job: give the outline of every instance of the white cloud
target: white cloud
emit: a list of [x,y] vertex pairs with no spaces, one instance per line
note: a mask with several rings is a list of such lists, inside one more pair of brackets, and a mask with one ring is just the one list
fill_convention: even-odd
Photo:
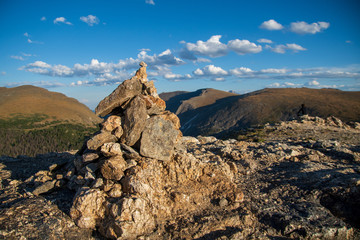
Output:
[[319,86],[320,84],[318,81],[314,80],[310,81],[307,83],[307,85],[312,86]]
[[94,26],[92,25],[100,23],[99,22],[99,18],[93,15],[87,15],[89,16],[84,16],[80,17],[80,20],[86,23],[90,26]]
[[18,60],[24,61],[25,59],[21,56],[17,56],[11,55],[13,56],[9,56],[12,58]]
[[291,31],[300,34],[314,34],[326,29],[330,26],[330,23],[326,22],[316,22],[309,24],[303,21],[297,21],[299,22],[295,22],[291,23],[291,27],[290,28]]
[[292,50],[294,52],[303,51],[307,50],[307,49],[297,44],[293,43],[290,44],[282,45],[277,45],[273,48],[269,46],[270,47],[266,47],[269,48],[274,52],[278,53],[283,54],[287,51],[285,50]]
[[261,28],[268,30],[280,30],[284,28],[281,24],[272,19],[271,19],[267,21],[265,21],[260,25],[260,29]]
[[257,42],[262,43],[266,43],[271,44],[274,42],[272,40],[261,38],[263,39],[258,39]]
[[44,16],[39,20],[44,21],[46,21],[46,17]]
[[225,78],[221,77],[217,77],[212,79],[215,81],[219,81],[217,82],[221,81],[219,82],[224,81],[225,81]]
[[228,75],[228,72],[221,68],[222,67],[217,67],[213,65],[208,65],[201,69],[197,68],[193,73],[198,76],[215,76]]
[[5,76],[3,75],[6,75],[6,73],[7,72],[3,71],[2,70],[1,75]]
[[68,25],[72,25],[72,23],[66,20],[67,19],[63,17],[59,17],[55,19],[54,20],[53,22],[54,24],[63,23]]
[[145,2],[146,4],[155,5],[155,2],[152,0],[145,0]]
[[[174,56],[171,51],[168,49],[159,54],[148,55],[146,51],[142,51],[138,54],[137,59],[129,58],[124,60],[120,60],[116,63],[111,63],[101,62],[96,59],[92,59],[89,64],[81,64],[77,63],[72,67],[61,65],[51,65],[42,61],[36,61],[19,68],[24,71],[45,75],[59,77],[90,77],[95,79],[88,82],[87,85],[102,85],[118,83],[131,77],[136,72],[129,72],[129,69],[133,71],[139,68],[139,63],[144,60],[148,65],[148,76],[163,76],[167,73],[171,72],[169,68],[171,66],[175,66],[184,64],[184,61]],[[189,78],[190,75],[184,75],[181,79]],[[75,83],[72,85],[76,86],[80,84]]]
[[206,42],[199,40],[195,43],[186,43],[183,41],[180,43],[184,43],[186,49],[194,54],[199,55],[213,57],[218,57],[223,56],[227,54],[227,45],[220,42],[221,35],[215,35],[206,41]]
[[[179,42],[186,45],[180,52],[180,56],[185,59],[195,61],[199,59],[195,56],[197,55],[212,57],[214,58],[224,56],[231,50],[235,52],[240,55],[252,53],[257,53],[262,51],[262,46],[253,43],[248,40],[241,40],[237,39],[231,40],[226,44],[220,42],[221,35],[214,35],[204,42],[204,41],[199,40],[195,43],[187,43],[184,41]],[[204,62],[203,58],[202,60],[197,61],[200,62]]]
[[275,74],[284,74],[288,71],[286,69],[282,69],[268,68],[269,69],[264,69],[260,70],[260,73],[264,73]]
[[188,80],[192,78],[193,77],[189,74],[182,75],[180,74],[175,74],[170,72],[165,74],[164,75],[163,77],[168,80],[175,81]]
[[25,32],[24,35],[26,37],[30,37],[29,33]]
[[351,44],[353,42],[349,40],[344,41],[349,44]]
[[244,67],[240,67],[238,68],[237,68],[229,70],[229,71],[232,75],[239,76],[248,75],[254,73],[254,71],[252,69]]
[[249,53],[258,53],[262,51],[262,47],[261,46],[251,42],[247,40],[242,40],[236,39],[234,40],[230,40],[228,43],[228,47],[235,52],[240,55],[243,55]]

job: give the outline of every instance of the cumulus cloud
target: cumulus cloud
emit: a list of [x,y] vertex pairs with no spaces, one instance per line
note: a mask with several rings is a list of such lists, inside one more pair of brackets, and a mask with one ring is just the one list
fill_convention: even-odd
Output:
[[280,30],[284,28],[281,24],[272,19],[271,19],[267,21],[264,21],[260,26],[260,28],[268,30]]
[[204,42],[204,41],[199,40],[195,43],[186,43],[185,41],[179,42],[186,45],[180,52],[181,57],[188,60],[197,61],[197,55],[206,56],[214,58],[218,57],[225,56],[230,50],[235,52],[240,55],[252,53],[257,53],[262,51],[262,47],[253,43],[248,40],[242,40],[238,39],[230,40],[227,44],[220,42],[221,35],[214,35]]
[[251,42],[247,40],[242,40],[236,39],[234,40],[230,40],[228,43],[228,47],[235,52],[240,55],[243,55],[249,53],[258,53],[262,51],[262,47],[261,46]]
[[282,45],[277,45],[273,48],[269,46],[268,48],[269,48],[274,52],[278,53],[283,54],[287,51],[285,50],[292,50],[294,52],[303,51],[307,50],[307,49],[297,44],[293,43],[290,44]]
[[273,41],[268,39],[262,38],[260,39],[258,39],[257,42],[261,43],[265,43],[272,44],[273,42]]
[[152,0],[145,0],[145,2],[146,4],[155,5],[155,2]]
[[164,74],[164,76],[163,77],[168,80],[173,81],[177,81],[188,80],[192,78],[193,77],[189,74],[181,75],[183,74],[175,74],[171,72]]
[[201,68],[196,69],[193,73],[198,76],[215,76],[228,75],[228,72],[221,68],[213,65],[208,65],[200,69]]
[[314,34],[326,29],[329,28],[330,24],[331,23],[325,22],[316,22],[309,24],[303,21],[297,21],[299,22],[295,22],[291,23],[290,31],[300,34]]
[[68,25],[72,25],[72,23],[68,21],[67,21],[65,17],[58,17],[56,18],[55,18],[53,22],[54,24],[63,23]]
[[223,43],[220,42],[221,35],[215,35],[211,37],[211,38],[204,42],[204,41],[199,40],[195,43],[188,43],[182,42],[180,43],[185,43],[185,49],[190,52],[197,55],[207,56],[212,57],[218,57],[223,56],[227,54],[227,45]]
[[244,67],[241,67],[237,68],[229,70],[229,72],[233,75],[237,76],[241,76],[248,75],[254,73],[254,71],[252,69]]
[[[93,59],[87,64],[83,64],[77,63],[70,67],[63,65],[52,65],[42,61],[37,61],[27,64],[19,69],[22,70],[38,74],[57,77],[90,77],[95,79],[87,82],[81,81],[81,85],[87,84],[88,85],[102,85],[118,83],[123,80],[130,78],[134,73],[133,71],[139,68],[139,63],[144,60],[148,65],[148,76],[163,76],[170,71],[169,66],[175,66],[184,64],[185,62],[179,58],[175,57],[171,51],[168,49],[159,54],[148,55],[146,51],[141,51],[138,55],[136,59],[131,58],[120,60],[116,63],[101,62],[97,59]],[[74,81],[73,86],[79,86],[80,84]],[[187,77],[186,75],[183,79]]]
[[99,22],[99,18],[93,15],[87,15],[89,16],[84,16],[80,17],[80,20],[86,23],[90,26],[94,26],[92,25],[100,23]]
[[46,21],[46,17],[44,16],[39,20],[44,21]]

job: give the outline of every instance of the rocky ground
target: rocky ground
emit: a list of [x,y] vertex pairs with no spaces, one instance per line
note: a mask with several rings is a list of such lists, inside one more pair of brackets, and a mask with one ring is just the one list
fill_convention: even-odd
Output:
[[[209,164],[227,164],[235,174],[231,177],[236,186],[244,192],[244,201],[234,201],[226,197],[207,199],[211,207],[188,214],[179,215],[157,226],[151,234],[146,233],[139,239],[360,239],[360,163],[360,133],[359,124],[346,125],[336,118],[321,119],[304,116],[301,120],[297,120],[266,126],[252,135],[258,141],[219,140],[213,137],[184,137],[174,152],[193,156],[205,166]],[[65,186],[67,170],[77,157],[74,153],[52,153],[31,158],[23,156],[18,158],[0,157],[0,175],[1,179],[0,192],[0,239],[104,239],[97,230],[79,228],[69,216],[75,193]]]

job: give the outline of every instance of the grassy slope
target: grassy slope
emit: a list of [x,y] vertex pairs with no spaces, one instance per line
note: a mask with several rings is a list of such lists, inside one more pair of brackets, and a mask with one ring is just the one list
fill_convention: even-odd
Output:
[[86,137],[97,131],[97,125],[101,120],[88,108],[73,98],[69,98],[62,94],[48,91],[44,89],[32,86],[21,86],[14,88],[0,88],[0,155],[6,155],[11,156],[24,155],[33,156],[37,154],[51,152],[57,152],[77,149],[81,147]]
[[70,98],[60,93],[52,92],[42,88],[26,85],[28,86],[23,86],[11,88],[0,88],[0,118],[8,118],[14,115],[20,114],[24,116],[36,114],[45,114],[52,120],[69,121],[73,123],[76,123],[88,125],[93,125],[100,122],[100,119],[89,109],[84,105],[77,101],[76,99]]

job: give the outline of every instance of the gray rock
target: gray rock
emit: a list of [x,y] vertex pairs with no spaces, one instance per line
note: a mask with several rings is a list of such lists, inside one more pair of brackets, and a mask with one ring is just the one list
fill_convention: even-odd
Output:
[[121,143],[121,148],[124,155],[127,159],[135,159],[140,158],[140,157],[139,153],[132,148],[128,146],[125,144]]
[[142,134],[140,145],[140,154],[143,156],[163,160],[168,160],[171,158],[177,139],[179,135],[179,131],[175,129],[171,121],[165,120],[159,116],[155,116],[150,118],[146,122],[146,126]]
[[124,143],[129,146],[132,146],[138,141],[145,126],[145,123],[148,116],[146,110],[146,104],[144,100],[139,97],[135,97],[130,103],[128,107],[125,111],[124,124],[123,128],[124,132],[123,137]]
[[121,106],[129,100],[137,95],[141,94],[142,89],[142,85],[140,81],[136,78],[132,80],[126,80],[121,84],[108,96],[101,101],[98,105],[95,110],[95,113],[100,116],[105,116],[110,113],[116,108]]

